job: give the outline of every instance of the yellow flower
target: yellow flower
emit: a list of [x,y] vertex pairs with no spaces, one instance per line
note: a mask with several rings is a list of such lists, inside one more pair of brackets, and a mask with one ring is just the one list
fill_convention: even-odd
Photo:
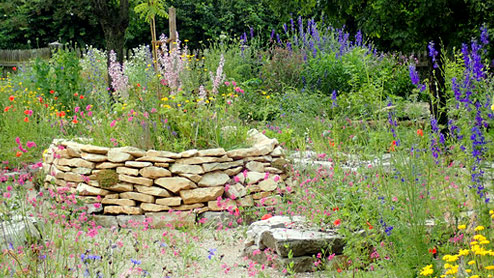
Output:
[[472,275],[474,276],[470,276],[470,278],[480,278],[480,276],[478,275]]
[[481,231],[485,229],[484,226],[479,226],[474,229],[476,231]]
[[494,111],[494,102],[491,106],[491,110]]
[[470,261],[466,264],[471,265],[475,264],[475,260],[472,260]]
[[453,266],[448,270],[445,272],[446,275],[455,274],[458,272],[459,265],[455,265]]
[[461,256],[465,256],[469,254],[469,250],[467,249],[462,249],[460,250],[458,255]]
[[168,101],[168,98],[166,97],[164,97],[160,100],[164,101]]
[[184,40],[185,44],[186,43],[190,41],[187,39]]
[[449,262],[453,262],[457,261],[459,256],[457,255],[445,255],[444,257],[443,255],[443,260]]
[[473,271],[470,269],[466,269],[464,270],[468,273],[471,273]]
[[494,265],[490,265],[488,266],[483,267],[487,270],[494,270]]
[[420,275],[425,276],[429,276],[433,274],[432,264],[428,265],[424,267],[423,268],[420,273]]
[[494,214],[494,210],[489,210],[489,214],[491,215]]
[[478,234],[479,235],[475,235],[473,238],[478,241],[482,241],[487,239],[482,235]]
[[491,242],[488,240],[482,240],[484,241],[480,241],[479,244],[484,245],[488,244]]
[[458,228],[460,230],[466,229],[466,225],[459,225]]

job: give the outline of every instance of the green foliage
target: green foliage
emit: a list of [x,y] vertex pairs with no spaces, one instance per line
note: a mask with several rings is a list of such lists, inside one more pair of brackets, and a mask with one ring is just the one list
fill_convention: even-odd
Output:
[[165,9],[163,0],[142,0],[140,4],[137,4],[134,8],[135,13],[137,13],[141,19],[143,19],[148,22],[152,20],[157,16],[161,17],[168,18],[168,15]]

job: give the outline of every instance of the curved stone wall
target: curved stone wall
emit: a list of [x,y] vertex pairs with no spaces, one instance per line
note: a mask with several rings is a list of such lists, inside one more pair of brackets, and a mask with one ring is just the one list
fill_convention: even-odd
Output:
[[[45,188],[69,187],[72,192],[76,193],[87,203],[99,204],[92,210],[112,215],[119,214],[138,215],[148,213],[175,210],[193,210],[197,212],[229,210],[242,206],[269,205],[278,201],[288,175],[283,150],[276,139],[271,139],[254,129],[248,132],[248,141],[252,147],[226,151],[221,148],[201,150],[188,150],[180,153],[152,150],[143,150],[133,147],[108,148],[59,139],[55,139],[50,147],[43,155],[43,168],[46,173]],[[102,182],[102,176],[109,176],[109,181]]]

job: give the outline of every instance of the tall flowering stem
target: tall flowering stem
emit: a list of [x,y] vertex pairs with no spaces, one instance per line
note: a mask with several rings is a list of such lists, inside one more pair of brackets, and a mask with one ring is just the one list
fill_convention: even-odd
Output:
[[216,95],[218,93],[218,89],[225,79],[225,76],[223,72],[223,69],[225,61],[223,54],[221,54],[219,65],[216,71],[216,75],[212,75],[214,74],[211,72],[210,73],[211,80],[213,84],[212,91],[212,93]]
[[111,84],[115,91],[115,92],[119,93],[121,97],[126,98],[129,96],[128,91],[129,86],[128,81],[128,76],[125,75],[124,71],[124,67],[117,61],[116,54],[112,49],[110,52],[110,65],[108,71],[109,74],[112,80]]

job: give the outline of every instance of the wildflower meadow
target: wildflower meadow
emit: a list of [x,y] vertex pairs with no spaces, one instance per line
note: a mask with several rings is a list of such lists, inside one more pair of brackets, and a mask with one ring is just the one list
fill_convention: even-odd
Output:
[[[457,48],[447,48],[442,41],[431,41],[421,46],[428,51],[423,56],[382,49],[364,32],[338,28],[326,19],[293,15],[284,21],[265,29],[242,26],[240,33],[226,33],[206,41],[190,41],[179,29],[173,40],[162,34],[156,41],[156,60],[149,42],[132,49],[120,60],[117,52],[100,47],[68,45],[53,49],[50,58],[35,58],[6,68],[0,80],[0,261],[0,277],[446,277],[494,277],[494,207],[492,198],[494,171],[494,129],[494,90],[491,49],[492,28],[475,26],[475,36]],[[226,222],[201,218],[158,226],[147,216],[118,225],[103,226],[95,220],[95,210],[102,206],[104,196],[95,196],[92,204],[83,201],[71,185],[54,189],[46,186],[46,154],[62,160],[49,150],[54,139],[74,140],[102,147],[131,147],[180,153],[185,151],[221,148],[227,151],[248,147],[249,130],[254,128],[269,138],[275,138],[284,149],[286,162],[281,166],[293,182],[272,191],[280,196],[275,203],[261,195],[253,206],[225,209]],[[291,265],[277,266],[270,250],[255,250],[266,253],[267,263],[253,261],[242,254],[249,225],[256,221],[264,221],[274,216],[305,217],[307,228],[317,231],[334,231],[344,239],[345,245],[341,253],[322,248],[313,258],[312,272],[297,273]],[[190,218],[187,211],[169,210],[167,214]],[[228,181],[228,189],[238,183],[244,172]],[[217,201],[234,202],[238,198],[232,194]]]

